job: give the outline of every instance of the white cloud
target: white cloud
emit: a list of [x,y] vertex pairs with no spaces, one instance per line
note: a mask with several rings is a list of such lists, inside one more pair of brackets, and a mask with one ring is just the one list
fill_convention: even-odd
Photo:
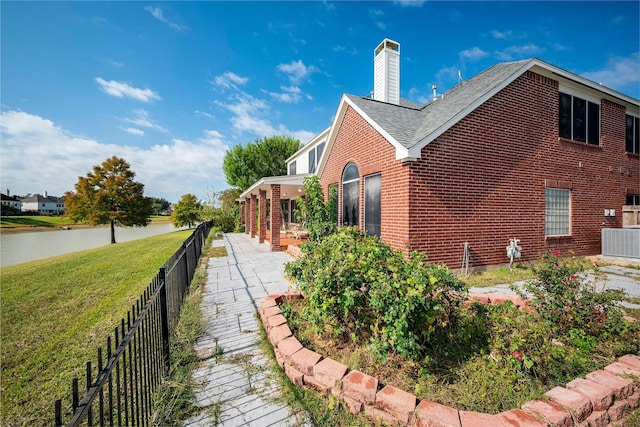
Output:
[[355,47],[351,47],[349,48],[345,46],[340,45],[336,46],[335,46],[331,49],[335,52],[344,52],[351,55],[355,56],[358,52],[356,48]]
[[129,128],[121,128],[126,132],[136,136],[142,136],[144,135],[144,131],[140,129],[128,127]]
[[145,194],[177,202],[182,194],[189,192],[199,194],[203,197],[211,186],[221,190],[227,187],[222,169],[222,162],[228,147],[220,133],[214,130],[204,130],[202,136],[194,141],[174,139],[167,143],[145,148],[104,143],[88,138],[74,135],[56,125],[52,121],[39,116],[19,111],[2,111],[0,123],[2,142],[2,155],[0,159],[0,180],[4,187],[11,189],[12,194],[41,193],[46,190],[49,194],[60,196],[66,191],[73,190],[79,176],[85,176],[91,169],[113,155],[124,158],[136,174],[136,179],[145,185]]
[[171,21],[164,17],[164,14],[162,9],[158,7],[146,6],[144,9],[150,13],[154,18],[160,21],[169,25],[170,27],[179,31],[184,31],[189,30],[189,27],[181,25]]
[[258,99],[247,93],[242,92],[228,97],[228,102],[213,101],[218,105],[233,113],[233,116],[229,119],[234,129],[241,134],[247,134],[261,138],[277,135],[282,135],[293,136],[304,142],[309,140],[317,134],[304,130],[290,130],[284,124],[274,125],[269,119],[271,110],[268,104],[264,100]]
[[245,86],[249,79],[246,77],[242,77],[232,72],[227,72],[215,77],[211,83],[217,87],[220,87],[224,89],[231,89],[238,90],[240,86]]
[[538,46],[532,43],[528,43],[530,44],[515,46],[517,45],[510,46],[500,51],[495,52],[495,56],[502,61],[509,61],[527,58],[537,56],[545,52],[545,49]]
[[107,81],[100,77],[96,77],[96,81],[100,86],[101,90],[110,95],[120,98],[126,97],[148,103],[154,100],[160,100],[161,98],[157,93],[150,89],[142,89],[133,87],[123,82],[113,81],[115,80]]
[[426,0],[394,0],[393,3],[399,5],[403,7],[422,7]]
[[264,92],[270,95],[270,96],[278,101],[285,103],[297,103],[301,101],[302,97],[302,92],[300,88],[296,86],[280,86],[281,92],[279,93],[267,91],[265,90]]
[[490,32],[493,38],[502,40],[506,39],[510,39],[512,36],[512,31],[504,31],[504,32],[496,30],[493,30]]
[[320,71],[314,66],[307,66],[300,60],[296,61],[293,61],[288,64],[278,64],[277,69],[287,75],[290,81],[294,85],[296,85],[313,73]]
[[146,110],[142,109],[138,109],[133,112],[135,117],[131,118],[123,118],[124,121],[128,123],[133,124],[137,126],[144,127],[156,130],[162,132],[168,132],[166,129],[159,125],[149,118],[149,114]]
[[630,94],[631,96],[638,97],[639,93],[638,87],[640,86],[640,53],[635,53],[628,57],[618,57],[614,56],[610,57],[606,66],[604,69],[590,72],[580,73],[584,77],[594,81],[610,88]]
[[483,50],[476,46],[470,49],[464,50],[459,53],[460,58],[464,61],[467,60],[472,61],[476,61],[485,57],[489,55],[489,53]]

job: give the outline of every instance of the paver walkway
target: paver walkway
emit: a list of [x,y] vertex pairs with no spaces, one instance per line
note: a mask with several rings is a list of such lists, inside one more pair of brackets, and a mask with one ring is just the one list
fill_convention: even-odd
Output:
[[289,283],[284,278],[284,264],[294,259],[286,252],[270,252],[268,247],[244,234],[226,234],[223,240],[214,240],[213,245],[224,245],[228,253],[227,257],[211,258],[207,269],[208,280],[203,293],[202,309],[207,322],[205,336],[198,340],[196,349],[201,359],[201,366],[193,373],[198,386],[196,395],[197,403],[204,408],[201,414],[187,421],[183,426],[298,426],[306,424],[301,414],[292,414],[287,406],[274,400],[278,397],[278,386],[269,369],[267,357],[258,346],[259,326],[255,316],[257,308],[267,295],[288,290]]
[[[268,359],[258,347],[259,325],[255,315],[257,308],[267,295],[286,291],[290,285],[284,278],[284,264],[294,259],[286,252],[270,252],[268,246],[259,243],[245,234],[226,234],[223,240],[214,240],[213,245],[225,246],[228,256],[219,258],[211,258],[207,267],[208,281],[204,291],[202,307],[207,323],[205,335],[197,342],[196,349],[201,359],[201,366],[193,373],[198,385],[196,396],[197,402],[203,409],[201,414],[186,421],[183,427],[220,426],[294,426],[309,425],[301,414],[292,414],[290,408],[276,400],[279,392],[277,384],[267,364]],[[640,296],[640,273],[637,269],[613,266],[601,268],[608,278],[606,286],[623,289],[633,296]],[[492,293],[511,294],[508,284],[493,287],[469,289],[473,293]]]

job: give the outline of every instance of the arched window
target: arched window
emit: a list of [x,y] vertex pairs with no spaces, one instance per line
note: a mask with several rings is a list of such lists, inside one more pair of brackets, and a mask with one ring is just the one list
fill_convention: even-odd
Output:
[[346,167],[343,173],[342,182],[342,226],[358,226],[359,222],[359,172],[357,166],[351,162]]

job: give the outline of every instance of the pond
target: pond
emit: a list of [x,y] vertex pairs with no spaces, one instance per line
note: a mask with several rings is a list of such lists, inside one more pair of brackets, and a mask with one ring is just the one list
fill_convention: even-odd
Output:
[[[67,230],[15,233],[3,233],[0,237],[0,267],[8,266],[78,251],[102,246],[110,244],[110,227],[97,227],[95,228],[83,228]],[[119,243],[172,232],[179,230],[169,223],[153,224],[146,227],[116,227],[115,232],[116,241]]]

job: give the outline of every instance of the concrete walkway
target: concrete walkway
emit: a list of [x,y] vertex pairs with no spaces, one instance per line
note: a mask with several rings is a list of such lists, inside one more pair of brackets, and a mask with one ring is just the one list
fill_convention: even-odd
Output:
[[197,342],[196,349],[201,359],[201,366],[193,373],[198,386],[196,393],[197,402],[203,409],[201,414],[187,421],[183,426],[298,426],[306,424],[302,414],[292,414],[289,407],[278,401],[279,393],[277,382],[269,368],[268,359],[258,346],[259,334],[259,325],[255,315],[257,308],[267,295],[288,290],[289,283],[284,278],[284,264],[294,259],[285,252],[270,252],[268,247],[244,234],[226,234],[223,240],[214,240],[212,244],[226,247],[228,256],[218,258],[211,258],[207,269],[208,280],[204,290],[202,305],[203,313],[206,319],[206,334]]
[[[202,309],[207,322],[205,335],[197,342],[196,349],[202,363],[193,375],[197,383],[196,397],[198,405],[202,407],[201,413],[185,422],[184,427],[222,426],[308,426],[303,414],[292,414],[289,407],[278,401],[279,389],[268,364],[268,359],[258,346],[259,334],[259,325],[255,315],[257,308],[267,295],[287,291],[290,284],[284,278],[284,264],[294,259],[286,252],[270,252],[267,245],[261,244],[244,234],[226,234],[223,240],[214,240],[212,245],[225,246],[228,256],[210,259],[207,270],[209,278],[204,290]],[[632,296],[640,296],[640,270],[626,267],[609,266],[600,268],[607,277],[607,286],[623,289]],[[469,289],[473,293],[490,293],[513,294],[508,285],[500,285],[491,287]],[[628,304],[636,309],[636,304]]]

